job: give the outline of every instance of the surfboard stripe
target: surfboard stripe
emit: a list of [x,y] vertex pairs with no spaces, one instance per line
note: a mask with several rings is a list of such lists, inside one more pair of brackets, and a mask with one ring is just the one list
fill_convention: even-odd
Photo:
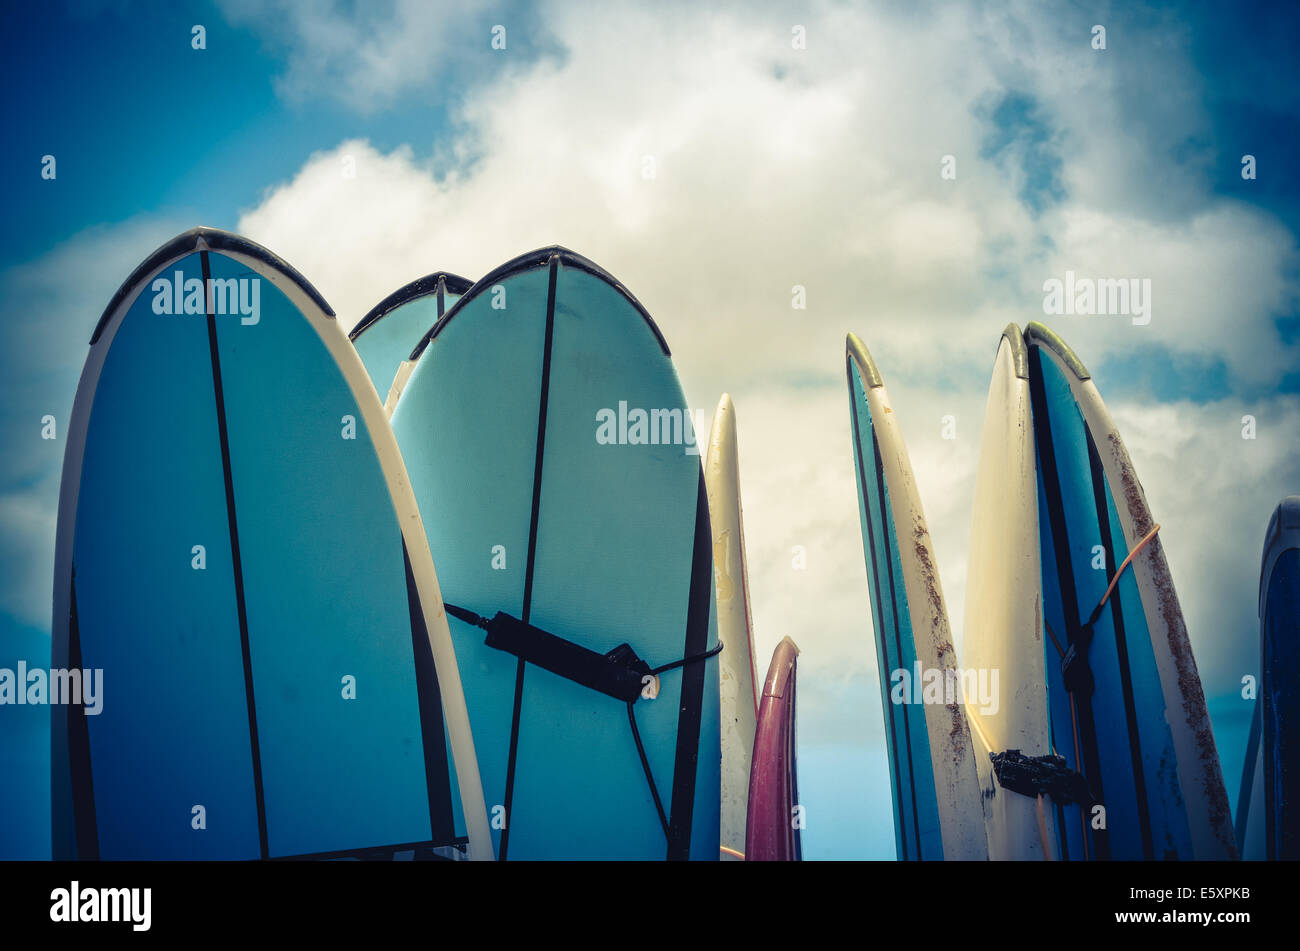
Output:
[[[553,255],[549,260],[546,311],[531,508],[521,619],[527,623],[530,619],[535,571],[539,516],[544,466],[546,428],[554,334],[554,320],[558,257]],[[517,668],[505,791],[505,809],[507,824],[502,833],[499,859],[505,861],[508,854],[509,833],[512,823],[512,807],[526,663],[520,658]]]
[[[1241,784],[1237,805],[1237,812],[1235,830],[1238,846],[1243,858],[1248,858],[1246,833],[1250,823],[1254,781],[1260,749],[1262,718],[1262,702],[1257,699],[1253,712],[1243,765]],[[1254,816],[1255,822],[1262,822],[1261,816]]]
[[[696,661],[681,668],[681,683],[667,853],[668,860],[686,860],[690,858],[706,664]],[[683,657],[695,657],[708,650],[712,588],[712,550],[706,485],[701,471],[696,507],[696,518]]]
[[[1074,645],[1080,637],[1080,610],[1074,583],[1061,583],[1062,578],[1073,579],[1074,574],[1051,420],[1043,383],[1042,358],[1037,348],[1031,348],[1029,356],[1031,398],[1034,404],[1035,442],[1039,456],[1042,486],[1046,494],[1047,520],[1040,519],[1040,529],[1049,535],[1049,542],[1054,556],[1053,575],[1044,574],[1045,598],[1050,592],[1061,608],[1068,644]],[[1092,794],[1105,803],[1096,729],[1090,696],[1074,695],[1084,762],[1081,769],[1088,779]],[[1108,829],[1093,830],[1091,838],[1094,852],[1099,859],[1109,859]],[[1060,669],[1060,660],[1048,653],[1048,664]],[[1045,649],[1050,650],[1050,640],[1045,640]],[[1069,752],[1066,759],[1072,759],[1072,745]],[[1058,753],[1063,744],[1058,743]]]
[[[72,802],[76,840],[76,859],[94,861],[99,860],[99,849],[91,758],[87,719],[82,703],[66,707],[69,731],[68,745],[73,793]],[[76,597],[75,575],[71,582],[69,653],[69,669],[83,670]]]
[[[882,679],[888,681],[894,669],[913,670],[910,660],[911,651],[906,650],[900,620],[902,613],[899,608],[894,559],[895,546],[892,536],[892,524],[887,511],[888,501],[888,487],[883,478],[880,448],[873,427],[872,442],[876,480],[879,523],[891,535],[886,543],[887,556],[885,560],[888,585],[890,610],[887,617],[892,618],[896,652],[896,665],[881,672]],[[921,858],[920,810],[918,806],[917,785],[918,766],[913,748],[913,719],[910,703],[903,703],[901,711],[908,777],[906,788],[910,799],[917,853],[914,857]]]
[[404,537],[402,549],[406,575],[406,588],[410,618],[420,720],[424,754],[431,834],[431,843],[450,843],[457,839],[455,824],[452,817],[452,797],[449,758],[442,707],[442,700],[422,608]]
[[[252,762],[252,771],[257,813],[258,833],[261,856],[264,860],[269,854],[265,799],[257,723],[257,716],[242,566],[240,551],[227,422],[213,299],[210,292],[205,295],[207,325],[217,423],[222,463],[233,572],[233,580],[242,655]],[[205,288],[210,286],[211,276],[209,251],[200,251],[201,269]]]
[[[1150,808],[1143,766],[1142,740],[1134,696],[1132,672],[1124,624],[1124,600],[1123,595],[1109,598],[1107,606],[1111,616],[1117,656],[1125,719],[1128,727],[1131,766],[1134,780],[1143,858],[1149,861],[1155,857],[1153,847]],[[1094,440],[1088,432],[1087,445],[1098,522],[1105,559],[1107,585],[1115,578],[1116,570],[1126,556],[1117,552],[1111,529],[1105,478]]]

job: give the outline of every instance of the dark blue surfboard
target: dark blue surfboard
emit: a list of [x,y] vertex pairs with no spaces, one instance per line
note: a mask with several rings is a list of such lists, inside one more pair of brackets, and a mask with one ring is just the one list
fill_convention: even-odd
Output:
[[[498,855],[503,858],[717,859],[719,853],[720,739],[717,657],[701,658],[717,647],[710,532],[698,444],[684,415],[687,406],[663,337],[639,303],[605,271],[570,250],[550,247],[512,260],[475,284],[432,330],[391,417],[422,513],[450,614],[462,674]],[[625,644],[649,668],[695,658],[660,675],[658,697],[625,702],[581,680],[563,658],[576,656],[603,670],[601,657]],[[510,650],[473,622],[500,614],[529,625]],[[645,765],[638,753],[633,722],[644,748]]]
[[[95,329],[70,422],[59,509],[53,632],[53,666],[103,671],[100,704],[52,707],[53,853],[57,859],[251,859],[471,845],[482,855],[490,848],[455,664],[442,618],[437,583],[398,451],[363,368],[320,294],[286,263],[243,237],[197,228],[158,248],[123,284]],[[462,773],[459,788],[452,782],[451,747]]]
[[1289,804],[1300,799],[1300,496],[1290,496],[1279,504],[1269,523],[1262,561],[1259,608],[1261,624],[1261,648],[1260,753],[1263,764],[1263,815],[1250,817],[1250,825],[1263,822],[1264,858],[1272,860],[1300,860],[1300,824]]

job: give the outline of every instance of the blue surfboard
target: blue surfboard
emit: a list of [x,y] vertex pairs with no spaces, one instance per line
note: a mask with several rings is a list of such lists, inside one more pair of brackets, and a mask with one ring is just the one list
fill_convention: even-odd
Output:
[[1058,336],[1040,323],[1030,323],[1025,332],[1038,474],[1038,499],[1046,677],[1053,749],[1086,782],[1092,803],[1055,803],[1059,858],[1130,860],[1236,858],[1236,847],[1222,774],[1197,669],[1155,523],[1126,450],[1086,368]]
[[1259,599],[1261,631],[1260,756],[1262,760],[1263,813],[1249,816],[1249,827],[1263,826],[1264,858],[1271,860],[1300,860],[1300,823],[1288,806],[1291,800],[1300,800],[1300,615],[1300,496],[1290,496],[1280,503],[1270,519],[1263,553]]
[[437,583],[399,453],[364,369],[324,300],[301,275],[269,251],[236,235],[200,227],[159,247],[122,285],[94,331],[70,421],[58,516],[52,666],[94,672],[102,688],[96,700],[52,706],[53,854],[58,859],[249,859],[294,856],[351,856],[468,845],[477,857],[490,857],[490,843],[460,686]]
[[381,401],[385,400],[403,362],[408,361],[412,353],[442,316],[471,285],[470,281],[448,272],[434,272],[405,285],[386,297],[362,318],[348,335],[364,364]]
[[700,454],[666,342],[644,308],[611,275],[572,251],[553,247],[520,256],[477,282],[436,325],[394,409],[392,421],[424,519],[449,611],[499,858],[717,859],[719,853],[720,729],[715,615],[710,533]]

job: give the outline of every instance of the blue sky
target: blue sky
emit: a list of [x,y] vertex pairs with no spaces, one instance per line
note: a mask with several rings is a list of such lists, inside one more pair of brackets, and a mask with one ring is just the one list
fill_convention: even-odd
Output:
[[[1004,323],[1040,319],[1041,281],[1064,271],[1152,275],[1159,297],[1150,329],[1097,320],[1058,327],[1090,367],[1127,440],[1165,539],[1211,703],[1230,795],[1235,800],[1247,713],[1235,686],[1254,663],[1253,592],[1264,525],[1277,498],[1300,489],[1299,400],[1300,83],[1291,48],[1300,26],[1296,5],[1109,4],[917,5],[763,4],[737,7],[529,4],[262,4],[226,3],[24,5],[9,12],[3,42],[8,144],[1,157],[8,211],[0,230],[0,291],[12,338],[0,354],[0,435],[9,451],[0,462],[0,666],[47,660],[53,525],[62,445],[33,438],[44,412],[66,419],[90,330],[122,277],[155,246],[195,223],[243,231],[299,267],[349,323],[404,281],[442,267],[474,278],[521,251],[558,241],[593,258],[624,280],[665,329],[692,404],[709,412],[724,389],[736,397],[760,666],[785,633],[799,641],[808,855],[892,855],[876,679],[842,381],[844,331],[856,330],[874,352],[899,410],[936,542],[949,610],[959,628],[973,466],[991,359]],[[46,848],[45,722],[37,710],[0,708],[0,765],[31,777],[1,794],[0,855],[41,856]],[[1237,438],[1242,414],[1259,418],[1261,439],[1250,445]],[[961,419],[956,443],[938,439],[938,418]],[[808,287],[809,310],[790,313],[792,284]],[[1107,51],[1088,48],[1092,23],[1107,25]],[[939,179],[942,155],[957,156],[957,182]],[[508,26],[508,50],[489,48],[492,25]],[[808,49],[791,51],[791,24],[807,26]],[[1241,180],[1242,154],[1256,155],[1260,177]],[[207,26],[207,50],[190,48],[193,24]],[[57,180],[39,177],[42,155],[57,157]],[[355,159],[357,181],[340,185],[337,166]],[[809,550],[808,570],[791,570],[793,546]],[[649,155],[659,173],[649,185],[641,172]]]

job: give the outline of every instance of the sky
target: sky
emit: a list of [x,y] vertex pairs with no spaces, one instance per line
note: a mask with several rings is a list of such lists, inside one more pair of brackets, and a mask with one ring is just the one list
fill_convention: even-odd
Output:
[[[1258,668],[1257,584],[1264,525],[1279,499],[1300,490],[1300,180],[1300,84],[1290,46],[1300,31],[1300,8],[1291,4],[911,3],[588,4],[255,2],[83,3],[15,7],[3,34],[6,212],[0,228],[0,298],[9,334],[0,356],[0,667],[48,663],[53,546],[63,442],[39,438],[43,415],[66,421],[92,327],[120,282],[155,246],[198,224],[238,231],[287,259],[319,289],[348,327],[397,286],[440,268],[474,278],[529,249],[560,243],[600,263],[640,299],[668,339],[690,404],[710,415],[722,391],[735,399],[758,668],[786,634],[800,644],[800,786],[807,857],[893,857],[889,786],[843,374],[845,332],[856,332],[873,352],[899,416],[932,534],[959,651],[975,462],[992,361],[1004,325],[1047,319],[1087,364],[1123,435],[1158,522],[1208,698],[1230,798],[1235,803],[1251,706],[1241,698],[1241,679]],[[28,777],[0,794],[0,857],[48,856],[48,710],[0,707],[0,775]],[[1151,280],[1152,319],[1042,315],[1043,283],[1070,270],[1079,275]],[[1105,26],[1106,49],[1093,49],[1093,25]],[[1256,178],[1242,178],[1243,155],[1255,156]],[[1245,415],[1256,419],[1256,439],[1241,438]],[[56,178],[41,177],[45,155],[55,156]],[[955,417],[956,438],[943,439],[943,417]],[[505,49],[493,49],[493,27],[505,27]]]

